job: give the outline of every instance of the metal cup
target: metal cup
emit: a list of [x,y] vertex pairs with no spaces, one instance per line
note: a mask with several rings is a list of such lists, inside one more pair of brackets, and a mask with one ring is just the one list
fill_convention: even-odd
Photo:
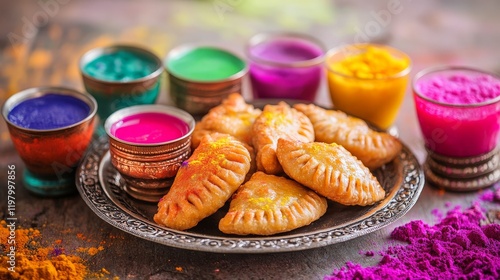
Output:
[[[500,76],[478,69],[461,66],[440,66],[426,68],[415,75],[412,85],[415,108],[427,152],[427,156],[424,166],[425,173],[430,182],[437,187],[452,191],[474,191],[491,186],[500,180],[500,96],[478,103],[463,104],[455,102],[448,102],[434,99],[426,95],[425,89],[421,85],[437,83],[434,78],[466,77],[470,78],[482,76],[488,76],[496,81],[500,81]],[[451,94],[443,87],[441,95],[445,96]]]
[[[140,47],[127,45],[111,45],[113,46],[102,47],[91,49],[82,56],[80,60],[80,70],[86,91],[95,97],[99,105],[98,114],[102,122],[114,112],[120,109],[134,105],[149,104],[154,104],[158,97],[160,90],[160,76],[164,70],[161,59],[152,52]],[[124,51],[130,52],[139,56],[149,63],[154,63],[154,70],[146,76],[137,79],[122,81],[116,81],[100,79],[89,75],[85,70],[85,66],[89,63],[103,55],[117,52]]]
[[[104,127],[109,139],[110,147],[110,157],[112,165],[118,170],[125,182],[124,190],[134,198],[151,202],[157,202],[169,189],[178,170],[181,165],[191,154],[191,135],[194,129],[195,121],[191,115],[180,109],[170,106],[155,104],[157,105],[138,105],[122,109],[112,114],[106,121]],[[133,143],[122,140],[111,133],[111,126],[128,116],[148,112],[158,112],[177,117],[186,123],[189,127],[189,131],[181,137],[171,141],[153,144]]]
[[[327,79],[331,100],[335,108],[365,120],[384,130],[391,130],[395,131],[394,123],[396,120],[401,106],[405,97],[411,69],[411,58],[405,53],[387,45],[370,44],[358,44],[346,45],[334,48],[327,52],[325,62],[327,70]],[[404,61],[405,67],[397,73],[384,76],[370,75],[372,76],[362,76],[343,73],[334,67],[345,61],[363,54],[369,53],[371,49],[377,49],[386,53],[400,61]],[[389,64],[383,64],[374,66],[390,68]]]
[[[2,109],[2,114],[7,124],[13,144],[26,167],[23,176],[23,185],[30,191],[41,196],[54,196],[65,195],[76,191],[74,173],[75,169],[91,141],[94,130],[95,116],[97,109],[97,104],[94,98],[88,94],[84,94],[72,89],[56,87],[38,87],[24,90],[11,96],[5,103]],[[53,93],[74,97],[86,103],[90,109],[88,116],[79,122],[59,128],[51,129],[28,129],[15,124],[9,120],[8,116],[12,109],[25,100],[39,97]]]
[[192,79],[175,74],[168,66],[169,61],[184,55],[197,48],[210,48],[223,51],[239,59],[237,55],[217,47],[213,47],[194,45],[184,45],[171,50],[166,58],[164,63],[168,73],[170,98],[176,106],[194,115],[201,115],[206,113],[212,108],[218,105],[233,92],[241,93],[242,87],[242,80],[248,70],[246,64],[241,70],[226,78],[217,80],[203,81]]
[[[321,84],[323,75],[324,49],[323,45],[316,38],[300,33],[260,33],[252,37],[248,42],[246,48],[246,54],[249,61],[249,75],[254,99],[292,99],[313,102],[316,97]],[[303,57],[299,59],[295,56],[299,52]]]

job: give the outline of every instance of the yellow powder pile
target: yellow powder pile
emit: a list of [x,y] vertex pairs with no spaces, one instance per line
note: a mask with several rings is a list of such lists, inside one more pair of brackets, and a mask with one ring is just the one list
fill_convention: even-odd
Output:
[[[35,229],[21,229],[17,228],[13,231],[7,227],[6,221],[0,222],[0,239],[1,249],[4,251],[0,259],[0,279],[18,279],[22,280],[41,279],[49,280],[64,279],[69,279],[73,280],[84,279],[88,270],[81,257],[64,254],[62,250],[57,247],[43,247],[39,242],[41,235],[39,231]],[[15,258],[10,256],[15,252]]]
[[397,57],[392,54],[386,49],[374,46],[368,46],[364,52],[349,56],[342,60],[331,65],[332,69],[347,76],[355,77],[365,79],[379,79],[393,76],[401,72],[407,68],[409,63],[407,59]]
[[[0,258],[0,279],[25,280],[39,279],[50,280],[61,280],[59,279],[75,280],[86,279],[117,280],[120,278],[111,276],[109,271],[103,268],[97,272],[90,272],[84,261],[81,257],[74,255],[66,254],[62,245],[63,241],[60,239],[55,240],[51,246],[45,246],[41,242],[42,236],[39,230],[31,228],[21,228],[17,227],[12,232],[13,227],[9,227],[7,222],[1,220],[0,225],[0,250],[2,250],[2,254]],[[75,251],[89,256],[93,256],[105,249],[103,240],[97,247],[78,247]],[[91,240],[79,232],[76,236],[79,240],[88,242]],[[64,230],[61,234],[69,234],[72,230]]]

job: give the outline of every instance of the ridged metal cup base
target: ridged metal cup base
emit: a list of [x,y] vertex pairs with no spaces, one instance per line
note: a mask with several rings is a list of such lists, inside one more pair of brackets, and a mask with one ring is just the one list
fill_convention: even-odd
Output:
[[452,191],[472,191],[482,189],[491,186],[500,180],[500,147],[488,153],[472,157],[466,157],[462,158],[454,157],[449,157],[438,154],[428,150],[428,155],[424,167],[425,175],[429,182],[437,187]]
[[136,199],[148,202],[157,203],[168,191],[175,178],[153,180],[143,179],[138,179],[122,175],[122,177],[125,181],[125,184],[123,188],[129,195]]

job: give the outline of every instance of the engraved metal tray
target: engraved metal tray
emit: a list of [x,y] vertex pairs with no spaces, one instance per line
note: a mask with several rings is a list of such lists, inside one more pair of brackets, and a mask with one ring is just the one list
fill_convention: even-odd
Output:
[[123,231],[141,238],[172,247],[201,251],[224,253],[262,253],[296,251],[325,246],[349,240],[375,231],[392,223],[409,211],[416,202],[424,185],[424,173],[416,158],[406,146],[394,161],[373,172],[386,191],[386,199],[372,206],[344,206],[330,201],[325,216],[307,226],[285,233],[269,236],[240,236],[224,234],[218,230],[218,222],[228,210],[228,205],[220,209],[216,213],[200,222],[196,227],[186,231],[173,230],[156,224],[152,218],[158,208],[156,204],[139,201],[131,197],[123,190],[124,182],[117,170],[110,164],[107,137],[101,137],[94,140],[77,171],[76,186],[82,198],[93,211],[103,220]]

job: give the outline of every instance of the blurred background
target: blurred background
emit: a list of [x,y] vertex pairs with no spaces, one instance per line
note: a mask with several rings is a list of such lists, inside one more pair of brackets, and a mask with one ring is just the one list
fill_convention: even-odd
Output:
[[[333,0],[313,0],[309,1],[291,0],[134,0],[22,0],[16,1],[0,0],[0,99],[2,104],[8,96],[26,88],[47,85],[66,86],[84,90],[78,68],[78,60],[84,52],[94,47],[117,43],[129,43],[145,46],[163,58],[172,48],[185,43],[200,43],[224,46],[243,56],[245,44],[250,37],[256,33],[270,31],[291,31],[307,33],[322,41],[326,49],[349,43],[372,42],[387,44],[400,49],[409,54],[413,61],[412,75],[426,67],[442,64],[459,64],[472,66],[495,72],[500,72],[500,16],[500,1],[492,0],[469,1],[465,0],[416,1],[406,0],[363,1]],[[397,119],[398,126],[409,124],[411,131],[406,135],[414,135],[419,133],[414,114],[406,119]],[[5,151],[10,145],[4,122],[0,122],[0,149]],[[327,107],[330,103],[325,84],[318,95],[318,103]],[[409,89],[402,110],[414,110]],[[168,102],[168,89],[164,88],[159,102]],[[404,140],[411,146],[412,136]]]
[[[365,0],[170,0],[0,0],[0,106],[13,94],[26,88],[42,86],[65,86],[84,91],[78,65],[81,54],[92,48],[117,43],[130,43],[148,48],[162,58],[176,46],[187,43],[211,44],[225,47],[243,56],[247,40],[256,33],[272,31],[291,31],[309,34],[321,41],[327,49],[350,43],[373,42],[390,45],[407,53],[412,59],[411,77],[424,68],[443,64],[466,65],[500,74],[500,0]],[[234,264],[233,256],[198,254],[158,246],[154,243],[125,238],[124,233],[98,220],[79,197],[57,200],[36,199],[20,189],[19,217],[23,217],[24,226],[44,226],[44,235],[59,240],[62,227],[51,227],[59,222],[66,228],[81,229],[92,223],[94,231],[102,225],[101,231],[93,232],[95,242],[109,238],[108,231],[122,239],[115,239],[109,252],[91,258],[93,271],[106,267],[114,267],[112,273],[137,273],[167,267],[177,275],[177,258],[194,271],[209,258],[213,260],[205,265],[201,271],[219,267],[231,268]],[[259,256],[239,256],[238,266],[253,270],[252,277],[269,268],[269,261],[274,264],[271,268],[292,272],[312,270],[309,276],[318,278],[332,271],[334,260],[337,267],[349,260],[355,262],[368,261],[356,251],[373,247],[373,251],[384,245],[373,240],[385,240],[389,234],[389,228],[345,244],[294,254]],[[416,116],[410,87],[408,87],[403,105],[396,123],[402,140],[415,154],[421,163],[426,156]],[[473,196],[448,195],[426,188],[427,195],[399,224],[412,219],[432,219],[430,212],[438,200],[470,201]],[[7,164],[15,164],[21,172],[23,163],[13,148],[5,122],[0,120],[0,168],[5,177]],[[324,83],[316,100],[320,105],[332,106]],[[159,103],[169,103],[165,76]],[[139,253],[125,250],[132,242],[144,247]],[[82,243],[80,239],[72,237],[74,242],[66,241],[68,251]],[[115,263],[127,263],[127,266],[115,268]],[[247,86],[243,95],[250,97]],[[334,250],[331,256],[324,250]]]

